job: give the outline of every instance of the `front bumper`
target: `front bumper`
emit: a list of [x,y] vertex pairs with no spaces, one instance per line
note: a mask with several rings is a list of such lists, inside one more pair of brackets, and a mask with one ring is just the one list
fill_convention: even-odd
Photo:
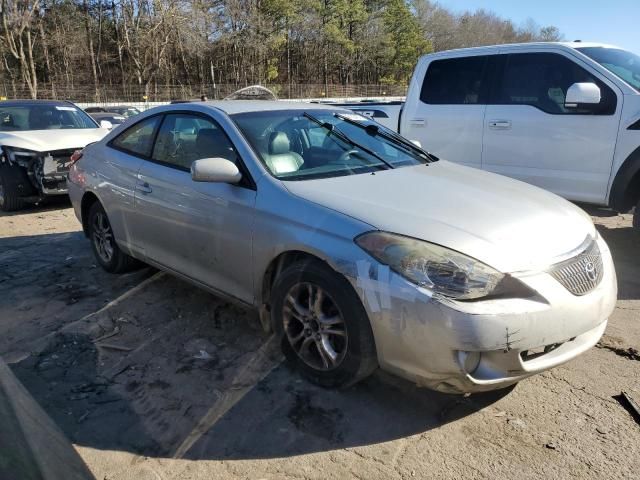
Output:
[[615,306],[617,291],[615,272],[609,249],[600,237],[598,241],[603,263],[603,275],[599,285],[586,295],[574,296],[547,272],[515,276],[538,294],[530,299],[497,299],[473,302],[458,302],[431,296],[430,292],[407,281],[380,265],[373,265],[359,270],[377,274],[375,279],[358,277],[351,279],[365,306],[372,324],[380,366],[384,369],[436,390],[452,393],[478,392],[506,387],[532,375],[564,363],[594,346],[605,331],[608,318]]

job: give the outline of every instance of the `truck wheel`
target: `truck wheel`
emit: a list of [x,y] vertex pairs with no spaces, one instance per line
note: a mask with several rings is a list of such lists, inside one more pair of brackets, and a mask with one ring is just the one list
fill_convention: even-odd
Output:
[[92,247],[96,259],[103,269],[111,273],[123,273],[133,269],[140,264],[137,260],[121,251],[116,242],[106,212],[100,203],[96,201],[91,207],[88,216],[88,234]]
[[361,301],[347,280],[319,261],[305,261],[288,266],[276,279],[271,293],[272,319],[276,334],[280,335],[283,352],[288,360],[311,381],[325,387],[346,387],[370,375],[378,366],[374,339],[369,320]]
[[637,229],[640,229],[640,199],[639,199],[635,207],[633,218],[633,227]]
[[14,180],[12,173],[8,170],[14,167],[2,164],[0,166],[0,210],[7,212],[18,210],[24,207],[25,202],[19,196],[18,184]]

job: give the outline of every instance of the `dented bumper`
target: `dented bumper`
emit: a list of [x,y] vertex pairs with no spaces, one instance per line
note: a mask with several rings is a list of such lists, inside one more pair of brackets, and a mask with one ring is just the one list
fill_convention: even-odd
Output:
[[[472,302],[458,302],[432,296],[431,292],[405,280],[383,266],[360,265],[357,277],[351,279],[370,317],[381,367],[430,388],[451,393],[476,392],[506,387],[529,376],[567,362],[595,345],[602,335],[616,302],[617,286],[614,267],[608,247],[602,239],[598,239],[603,265],[603,274],[598,286],[585,295],[575,296],[547,272],[529,273],[515,276],[538,294],[533,297],[489,300]],[[369,271],[378,269],[375,280],[370,278]]]

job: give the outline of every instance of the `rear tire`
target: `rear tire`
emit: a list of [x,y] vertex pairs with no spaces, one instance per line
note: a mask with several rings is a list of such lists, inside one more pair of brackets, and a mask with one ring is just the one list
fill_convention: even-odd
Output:
[[640,199],[638,199],[638,201],[635,207],[632,224],[634,228],[639,229],[640,231]]
[[373,373],[378,366],[375,343],[369,319],[359,297],[346,279],[321,262],[311,260],[294,264],[286,268],[276,279],[271,292],[271,307],[272,321],[276,334],[280,336],[284,355],[303,375],[313,382],[325,387],[344,387],[352,385]]
[[0,163],[0,210],[7,212],[15,211],[21,209],[25,206],[25,203],[19,194],[18,184],[14,181],[15,174],[10,169],[19,168]]
[[96,259],[103,269],[111,273],[123,273],[134,269],[140,265],[140,262],[132,257],[122,252],[115,241],[114,235],[106,213],[100,202],[96,201],[90,208],[88,216],[88,236],[91,242],[92,248]]

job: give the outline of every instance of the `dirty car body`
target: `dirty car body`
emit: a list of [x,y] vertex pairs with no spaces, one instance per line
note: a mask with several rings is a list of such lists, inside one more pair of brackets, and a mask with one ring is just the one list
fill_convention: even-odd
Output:
[[[104,248],[103,226],[92,228],[90,212],[105,212],[116,249],[247,306],[258,308],[290,350],[299,340],[307,347],[292,351],[310,367],[315,347],[319,378],[329,377],[354,347],[374,354],[378,366],[428,387],[447,392],[472,392],[502,388],[572,359],[597,343],[603,332],[617,296],[615,272],[608,247],[583,211],[557,196],[521,182],[436,159],[394,133],[346,110],[327,106],[279,102],[236,102],[170,105],[149,110],[85,150],[82,159],[71,168],[70,197],[88,235]],[[323,284],[332,297],[347,295],[358,308],[335,301],[344,330],[323,327],[326,296],[315,316],[314,275],[306,275],[306,267],[331,279]],[[184,146],[215,129],[224,132],[224,145],[210,162]],[[176,140],[177,122],[163,130],[162,123],[192,116],[210,127],[185,128],[185,138]],[[136,133],[146,148],[122,147]],[[356,317],[361,310],[367,326],[357,325],[345,313]],[[214,166],[238,167],[230,177]],[[296,321],[305,326],[290,335],[288,328]],[[290,291],[280,288],[293,271]],[[169,157],[164,130],[171,131]],[[370,329],[370,348],[361,345]],[[302,284],[310,292],[296,298]],[[295,285],[295,274],[305,281]]]
[[0,160],[0,206],[7,210],[18,208],[25,203],[36,203],[48,196],[67,194],[66,178],[70,162],[70,158],[74,151],[102,138],[108,130],[99,128],[97,124],[79,108],[69,102],[38,100],[15,100],[0,102],[0,146],[2,150]]

